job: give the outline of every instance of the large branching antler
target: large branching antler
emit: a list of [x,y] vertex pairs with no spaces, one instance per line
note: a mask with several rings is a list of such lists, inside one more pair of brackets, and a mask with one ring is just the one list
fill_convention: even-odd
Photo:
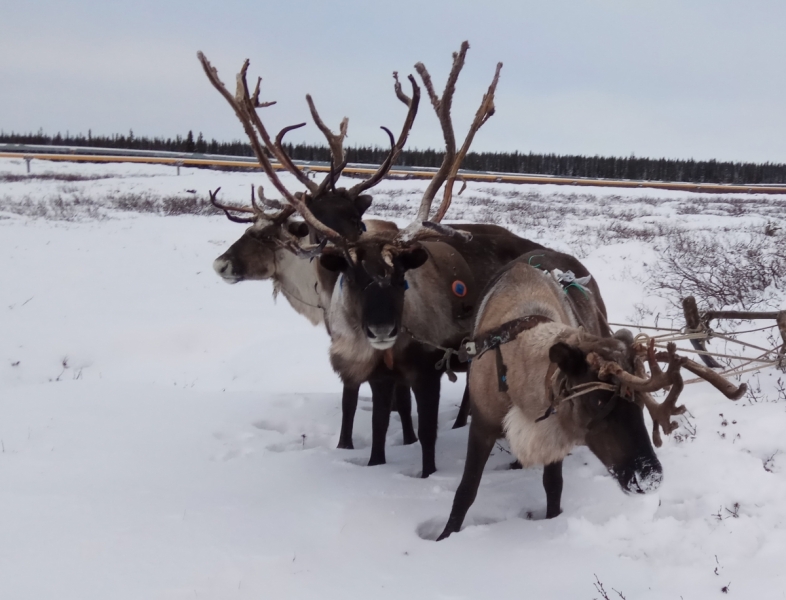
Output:
[[451,115],[452,102],[458,77],[464,65],[466,54],[469,48],[469,43],[465,40],[461,45],[459,52],[453,52],[453,63],[441,97],[437,97],[431,77],[425,65],[421,62],[416,63],[415,68],[422,80],[439,121],[445,143],[445,154],[442,164],[430,182],[422,198],[416,218],[416,223],[421,223],[429,218],[431,205],[439,189],[446,180],[449,174],[451,166],[456,154],[456,144]]
[[[617,362],[604,360],[594,353],[588,354],[588,361],[593,368],[597,369],[601,378],[612,376],[628,389],[639,393],[644,405],[651,415],[653,422],[653,443],[659,448],[662,443],[659,428],[668,436],[678,425],[669,418],[686,412],[685,406],[675,406],[684,385],[680,371],[683,367],[707,381],[732,400],[739,399],[745,392],[747,385],[735,386],[716,372],[677,354],[675,343],[668,343],[666,352],[655,353],[653,339],[647,347],[640,346],[637,354],[645,354],[650,368],[650,374],[647,378],[640,355],[635,357],[635,375],[624,370]],[[657,403],[650,394],[655,391],[668,388],[669,392],[663,402]],[[659,362],[669,363],[666,373],[660,367]]]
[[458,177],[458,171],[469,150],[471,144],[477,131],[482,127],[495,112],[494,96],[499,79],[501,69],[503,65],[500,61],[496,67],[494,78],[482,100],[469,131],[461,148],[452,162],[445,186],[443,199],[432,221],[439,223],[447,211],[451,203],[454,183]]
[[412,75],[408,76],[412,89],[412,97],[408,96],[404,93],[398,78],[398,72],[393,72],[395,82],[394,89],[398,99],[408,107],[408,113],[397,141],[395,141],[391,132],[387,128],[381,127],[389,136],[391,144],[391,149],[387,156],[376,172],[368,179],[347,190],[351,197],[355,197],[374,186],[386,176],[406,143],[410,131],[416,117],[420,100],[420,89]]
[[[405,235],[406,239],[414,239],[423,226],[429,219],[432,203],[441,186],[445,184],[444,198],[431,221],[432,224],[438,224],[444,216],[451,204],[454,182],[459,179],[458,170],[467,154],[476,133],[495,112],[494,96],[499,79],[502,63],[497,64],[494,77],[480,105],[461,148],[457,152],[455,135],[451,115],[452,102],[458,77],[464,65],[469,45],[466,41],[461,44],[460,51],[453,54],[453,63],[442,96],[437,96],[430,74],[424,64],[419,62],[415,67],[423,82],[440,123],[445,143],[445,154],[441,165],[430,182],[422,198],[415,221],[407,228]],[[432,226],[428,228],[445,234],[447,233],[445,226]]]
[[[295,210],[290,206],[286,206],[275,200],[268,199],[264,195],[264,191],[262,186],[257,187],[257,194],[260,202],[269,208],[279,211],[275,213],[266,213],[257,203],[255,197],[253,183],[251,186],[251,208],[234,205],[228,205],[218,202],[217,197],[220,187],[213,191],[209,191],[209,198],[212,205],[223,211],[228,219],[233,222],[240,223],[252,223],[257,222],[260,218],[273,224],[282,224]],[[232,212],[249,213],[255,215],[251,217],[239,217],[232,214]]]
[[[685,406],[676,407],[676,402],[683,388],[683,381],[680,373],[680,369],[685,359],[676,354],[676,345],[669,344],[667,353],[668,367],[666,373],[661,370],[652,346],[647,349],[647,357],[650,368],[650,376],[646,377],[643,366],[637,356],[636,367],[637,374],[633,374],[626,371],[616,362],[603,360],[595,354],[589,362],[598,369],[599,377],[603,378],[613,376],[628,389],[639,393],[653,420],[653,429],[652,438],[656,447],[660,447],[662,443],[659,428],[667,435],[677,428],[677,423],[671,421],[671,417],[685,412]],[[652,398],[651,393],[665,388],[671,388],[665,400],[659,404]]]
[[[212,205],[224,212],[226,217],[231,221],[237,223],[252,223],[256,221],[256,214],[253,208],[242,207],[230,205],[226,205],[218,202],[217,195],[221,188],[219,187],[213,191],[209,191],[209,198]],[[255,214],[255,217],[238,217],[232,214],[230,211]]]
[[[278,177],[266,153],[265,148],[276,156],[275,146],[255,110],[266,105],[259,103],[259,81],[252,98],[249,94],[246,75],[249,64],[247,59],[237,76],[237,87],[235,97],[229,92],[219,78],[216,70],[202,52],[198,52],[198,57],[210,82],[228,102],[243,126],[255,155],[261,167],[271,182],[291,206],[301,214],[308,225],[332,242],[343,246],[345,241],[338,233],[321,222],[313,215],[306,205],[302,195],[290,193]],[[303,177],[307,180],[307,176],[300,172]]]
[[247,72],[250,62],[247,58],[237,76],[237,86],[235,98],[243,104],[245,111],[258,131],[267,151],[277,159],[279,163],[283,166],[310,190],[315,191],[316,185],[308,176],[295,166],[291,159],[284,150],[280,142],[284,134],[299,126],[292,126],[284,128],[277,137],[276,144],[272,142],[270,136],[257,112],[257,108],[263,108],[273,105],[275,101],[262,103],[259,99],[262,78],[258,77],[253,95],[249,96],[247,81]]
[[310,94],[306,94],[306,98],[313,120],[325,137],[327,141],[331,156],[331,167],[328,174],[313,194],[314,198],[321,196],[326,190],[331,189],[335,192],[335,184],[346,166],[347,162],[345,158],[343,143],[347,133],[348,125],[348,118],[344,117],[339,126],[339,133],[335,135],[332,131],[323,121],[318,112]]

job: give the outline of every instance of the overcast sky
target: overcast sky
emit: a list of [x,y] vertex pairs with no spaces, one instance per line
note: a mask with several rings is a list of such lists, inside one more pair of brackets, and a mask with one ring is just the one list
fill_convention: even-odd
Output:
[[[195,57],[202,49],[229,85],[246,56],[252,60],[250,74],[263,76],[263,99],[279,102],[262,113],[271,130],[308,119],[305,94],[311,92],[324,119],[334,128],[345,114],[350,120],[348,144],[381,144],[387,140],[377,127],[399,128],[406,110],[394,97],[391,72],[412,73],[414,63],[423,60],[441,90],[451,62],[451,54],[467,38],[471,47],[455,96],[454,123],[461,139],[499,60],[505,63],[497,93],[497,113],[475,138],[474,150],[497,150],[786,162],[786,0],[575,0],[503,1],[398,0],[394,2],[271,0],[174,1],[0,0],[0,128],[7,131],[106,133],[134,131],[138,135],[174,136],[191,130],[222,140],[241,139],[242,129],[228,106],[208,83]],[[410,147],[442,147],[441,136],[431,105],[424,101],[410,139]],[[291,140],[321,141],[312,124],[287,138]]]

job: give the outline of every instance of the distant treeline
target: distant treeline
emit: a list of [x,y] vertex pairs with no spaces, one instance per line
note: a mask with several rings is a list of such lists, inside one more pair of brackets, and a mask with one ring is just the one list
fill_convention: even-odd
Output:
[[[667,181],[676,182],[743,184],[786,184],[786,164],[766,163],[750,163],[640,158],[636,157],[613,157],[520,153],[470,152],[461,166],[473,170],[575,177]],[[220,142],[213,139],[206,141],[200,132],[196,138],[190,130],[185,137],[165,138],[136,137],[131,130],[128,135],[116,134],[111,136],[75,135],[48,135],[40,131],[34,134],[20,134],[0,132],[0,143],[16,143],[98,147],[232,155],[237,156],[254,156],[249,145],[240,141]],[[440,167],[443,152],[428,150],[404,150],[397,161],[399,165],[422,167]],[[348,147],[346,151],[348,162],[379,164],[389,151],[385,148],[375,147]],[[328,147],[298,144],[286,146],[293,159],[330,162]]]

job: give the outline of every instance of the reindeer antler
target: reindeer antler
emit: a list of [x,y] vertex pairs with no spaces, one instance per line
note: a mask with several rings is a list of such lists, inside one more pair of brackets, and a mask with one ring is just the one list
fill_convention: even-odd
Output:
[[228,211],[232,211],[257,214],[255,210],[244,207],[240,207],[231,205],[226,205],[222,204],[217,201],[217,195],[221,188],[219,187],[213,191],[209,191],[209,197],[211,204],[224,212],[226,216],[230,221],[238,223],[254,223],[257,217],[238,217],[233,215]]
[[[417,63],[415,67],[423,82],[440,123],[445,143],[445,153],[442,164],[432,179],[423,195],[415,221],[407,229],[405,235],[407,239],[413,239],[429,218],[433,201],[441,185],[446,184],[443,199],[431,222],[438,225],[448,209],[452,200],[453,186],[458,176],[458,171],[470,147],[476,133],[494,113],[494,96],[499,79],[502,63],[497,64],[494,77],[482,101],[460,150],[457,153],[455,135],[451,115],[452,102],[458,77],[464,65],[466,54],[469,48],[468,42],[464,40],[458,52],[453,53],[453,63],[442,96],[437,96],[430,74],[423,63]],[[446,228],[442,226],[429,226],[446,235]]]
[[[260,217],[275,224],[279,224],[285,221],[289,216],[295,212],[294,208],[290,206],[284,206],[280,202],[268,199],[264,196],[264,192],[262,186],[258,186],[257,193],[260,201],[265,205],[280,212],[273,214],[266,213],[256,202],[253,183],[251,186],[251,208],[234,205],[228,205],[218,202],[217,195],[221,188],[220,187],[213,191],[209,191],[209,198],[211,203],[217,208],[223,211],[229,220],[238,223],[254,223]],[[237,217],[229,212],[253,213],[254,217]]]
[[482,127],[495,112],[494,95],[499,79],[501,69],[503,65],[500,61],[496,67],[494,78],[482,100],[469,131],[461,148],[452,162],[445,186],[443,199],[435,215],[432,220],[437,223],[441,221],[451,204],[453,188],[460,167],[478,130]]
[[[271,164],[265,152],[265,147],[275,156],[277,151],[258,115],[256,109],[263,106],[258,102],[258,86],[255,90],[253,100],[249,95],[246,74],[249,64],[247,59],[237,76],[237,84],[236,95],[232,96],[218,77],[217,71],[210,63],[201,51],[197,55],[210,82],[228,102],[243,126],[255,155],[261,167],[271,182],[287,201],[293,207],[299,212],[310,226],[331,241],[339,245],[344,245],[344,240],[340,235],[317,219],[307,207],[301,196],[292,194],[281,182]],[[303,178],[307,180],[307,176],[298,170]]]
[[[604,360],[596,354],[591,354],[588,360],[592,366],[598,368],[598,373],[601,378],[612,376],[629,389],[640,393],[641,397],[653,420],[653,442],[657,448],[662,445],[659,428],[663,429],[664,433],[668,435],[677,427],[677,423],[670,420],[671,416],[679,415],[685,412],[685,406],[676,407],[676,402],[683,388],[683,383],[680,373],[680,369],[685,359],[676,354],[676,345],[672,343],[668,345],[667,357],[668,363],[668,369],[664,374],[659,365],[652,344],[647,349],[647,357],[651,372],[649,379],[644,372],[643,365],[637,356],[636,367],[637,374],[632,374],[624,370],[617,362]],[[666,399],[660,405],[651,397],[650,393],[662,389],[671,387]]]
[[[703,379],[712,385],[728,398],[735,401],[740,399],[746,392],[748,388],[747,384],[743,383],[737,386],[720,374],[701,364],[684,357],[683,368]],[[658,360],[664,360],[664,352],[657,353]]]
[[[668,436],[678,425],[669,419],[686,411],[686,406],[676,406],[677,400],[684,387],[680,371],[682,367],[703,378],[732,400],[739,399],[745,392],[747,387],[744,383],[737,387],[717,373],[676,353],[676,344],[668,343],[666,352],[654,352],[654,340],[650,340],[648,347],[639,346],[637,351],[638,355],[645,353],[650,369],[650,377],[646,376],[641,356],[636,356],[634,361],[636,374],[632,374],[624,370],[617,362],[604,360],[595,353],[590,353],[587,358],[590,365],[597,370],[600,377],[612,376],[629,389],[638,392],[653,421],[653,443],[659,448],[662,444],[659,428]],[[667,396],[662,403],[656,402],[649,393],[665,388],[670,388]],[[663,372],[658,362],[668,362],[667,372]]]
[[395,141],[391,132],[387,128],[381,127],[389,136],[391,144],[391,150],[376,172],[368,179],[350,188],[348,192],[352,197],[356,197],[366,190],[374,186],[387,175],[404,146],[418,111],[420,99],[420,89],[412,75],[408,76],[412,89],[412,97],[407,96],[403,91],[398,78],[398,72],[393,72],[395,82],[394,89],[398,99],[408,107],[408,113],[397,141]]

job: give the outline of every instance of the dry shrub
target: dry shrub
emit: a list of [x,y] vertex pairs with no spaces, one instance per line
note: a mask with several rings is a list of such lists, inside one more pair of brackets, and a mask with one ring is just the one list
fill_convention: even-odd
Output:
[[653,267],[647,285],[649,291],[670,301],[678,309],[682,299],[690,295],[695,296],[704,307],[711,310],[731,309],[752,310],[768,307],[777,308],[782,304],[783,292],[786,288],[786,254],[783,250],[784,240],[756,232],[734,236],[724,236],[721,240],[713,234],[682,231],[671,235],[661,249],[662,260]]
[[21,216],[57,221],[66,221],[97,220],[109,218],[109,211],[148,213],[164,216],[193,215],[217,215],[221,212],[211,205],[208,199],[194,196],[160,196],[149,193],[128,193],[108,196],[96,199],[77,193],[51,195],[42,199],[33,199],[27,195],[20,201],[15,201],[8,197],[0,197],[0,211]]

